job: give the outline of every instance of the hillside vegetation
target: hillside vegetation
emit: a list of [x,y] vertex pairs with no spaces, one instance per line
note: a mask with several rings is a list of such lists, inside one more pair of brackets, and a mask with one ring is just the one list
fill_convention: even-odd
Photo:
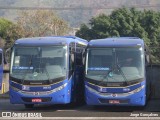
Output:
[[[92,9],[95,8],[105,8],[113,6],[116,7],[128,6],[139,5],[153,5],[153,7],[147,7],[144,9],[160,10],[160,7],[155,7],[155,5],[160,5],[160,0],[0,0],[0,6],[6,6],[25,7],[46,7],[65,8],[79,8],[77,9],[63,10],[59,10],[55,11],[60,17],[69,22],[72,27],[78,27],[83,23],[88,23],[88,22],[91,17],[99,15],[101,13],[108,14],[114,9]],[[18,14],[19,11],[15,10],[0,10],[0,16],[7,18],[11,20],[15,20],[17,18]],[[87,6],[87,9],[83,9],[86,8]]]

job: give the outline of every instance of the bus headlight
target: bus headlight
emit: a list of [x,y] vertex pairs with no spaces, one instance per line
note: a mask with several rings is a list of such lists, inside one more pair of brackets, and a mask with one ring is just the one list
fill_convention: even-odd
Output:
[[50,91],[52,91],[52,93],[62,90],[67,84],[68,83],[66,83],[62,85]]
[[128,93],[133,94],[134,94],[140,91],[144,88],[144,85],[142,85],[142,86]]

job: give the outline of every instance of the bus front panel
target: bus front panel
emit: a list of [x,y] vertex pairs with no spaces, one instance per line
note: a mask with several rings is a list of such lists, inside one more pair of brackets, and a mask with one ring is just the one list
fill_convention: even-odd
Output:
[[[145,105],[146,89],[145,73],[144,68],[145,70],[144,52],[143,48],[141,46],[137,46],[135,47],[120,47],[110,48],[112,47],[106,48],[95,48],[88,48],[86,57],[85,78],[85,95],[87,104],[98,105],[102,105],[101,104],[105,105],[117,103],[117,105]],[[133,87],[137,85],[138,84],[142,84],[138,87]],[[105,90],[100,92],[98,89],[100,89]],[[134,93],[138,88],[139,91]],[[98,86],[99,88],[96,87]],[[129,93],[131,92],[132,94]],[[138,102],[135,101],[140,101]]]

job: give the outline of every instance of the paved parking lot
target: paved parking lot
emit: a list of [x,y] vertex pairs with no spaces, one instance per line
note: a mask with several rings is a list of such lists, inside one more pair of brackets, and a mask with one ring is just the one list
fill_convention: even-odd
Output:
[[[142,119],[143,117],[153,119],[160,119],[160,102],[158,99],[152,100],[149,101],[146,107],[143,108],[139,107],[113,107],[103,106],[99,107],[83,105],[76,106],[68,105],[37,105],[32,109],[27,109],[22,105],[16,105],[10,104],[9,99],[1,99],[0,102],[0,117],[2,117],[2,112],[11,112],[12,116],[12,117],[16,118],[17,116],[14,115],[22,114],[24,115],[25,114],[29,115],[34,114],[38,116],[39,117],[38,115],[42,116],[42,118],[47,119],[51,118],[60,119],[62,118],[67,119],[71,117],[74,119],[92,119],[90,118],[97,119],[120,119],[120,118],[127,119],[133,118],[138,119],[138,118]],[[3,117],[3,119],[7,119],[5,118]]]

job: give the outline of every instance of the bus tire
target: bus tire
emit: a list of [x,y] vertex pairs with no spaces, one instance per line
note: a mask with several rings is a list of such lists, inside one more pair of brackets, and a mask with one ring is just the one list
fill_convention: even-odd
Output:
[[25,108],[33,108],[34,106],[34,104],[25,104]]

